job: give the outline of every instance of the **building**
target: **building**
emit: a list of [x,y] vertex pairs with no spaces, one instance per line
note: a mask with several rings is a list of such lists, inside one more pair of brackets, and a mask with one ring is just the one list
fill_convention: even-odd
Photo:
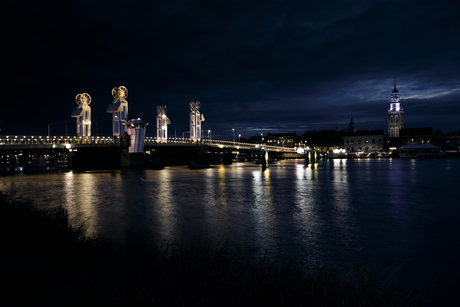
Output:
[[[351,121],[350,121],[348,130],[346,131],[351,132],[356,132],[357,130],[354,125],[353,119],[351,116]],[[337,131],[337,128],[336,129]]]
[[431,143],[433,139],[433,127],[422,127],[420,128],[410,128],[402,129],[400,132],[400,146],[404,146],[412,144],[416,144]]
[[292,133],[285,133],[273,134],[267,133],[266,142],[267,145],[277,146],[284,147],[290,147],[292,148],[296,146],[297,140],[296,132],[295,131]]
[[446,142],[445,149],[448,150],[454,150],[458,152],[460,152],[460,131],[454,132],[452,131],[445,136]]
[[384,139],[384,133],[383,129],[379,130],[359,130],[355,132],[346,132],[342,137],[344,141],[344,147],[347,152],[372,152],[383,151]]
[[396,87],[396,81],[394,84],[394,88],[392,92],[390,97],[391,101],[388,112],[388,138],[396,138],[400,136],[400,130],[404,128],[404,123],[403,116],[404,114],[402,105],[400,102],[400,94]]
[[433,127],[423,127],[421,128],[410,128],[402,129],[400,133],[400,142],[401,146],[404,146],[414,144],[418,144],[431,143],[437,146],[442,148],[446,148],[446,137],[439,129],[433,132]]
[[354,123],[352,118],[349,127],[348,132],[345,132],[342,136],[344,147],[347,152],[372,152],[383,151],[384,141],[384,133],[383,129],[377,130],[370,130],[370,126],[368,130],[355,130]]

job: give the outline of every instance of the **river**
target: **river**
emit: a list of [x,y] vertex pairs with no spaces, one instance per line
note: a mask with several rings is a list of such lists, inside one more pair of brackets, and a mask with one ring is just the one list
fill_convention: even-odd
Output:
[[356,262],[394,273],[394,280],[404,288],[427,282],[433,278],[439,285],[432,297],[439,303],[453,299],[455,290],[460,289],[460,197],[460,159],[337,159],[323,160],[314,165],[305,165],[302,160],[286,160],[273,164],[264,172],[256,164],[240,163],[200,170],[190,170],[185,167],[167,167],[162,170],[76,171],[1,176],[0,187],[2,191],[17,190],[20,194],[33,198],[37,206],[47,208],[61,205],[67,209],[73,225],[85,224],[88,232],[123,242],[129,232],[146,231],[158,242],[166,240],[188,241],[198,235],[215,239],[228,239],[231,246],[245,245],[250,256],[259,257],[265,253],[272,258],[278,257],[282,262],[295,259],[327,262],[340,267],[352,267]]

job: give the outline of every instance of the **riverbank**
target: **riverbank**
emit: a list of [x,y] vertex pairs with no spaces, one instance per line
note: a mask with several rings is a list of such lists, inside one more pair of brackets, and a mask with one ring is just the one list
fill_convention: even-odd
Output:
[[0,204],[4,254],[6,258],[2,263],[3,279],[9,281],[4,289],[5,301],[12,301],[16,305],[81,305],[89,303],[96,305],[127,305],[204,306],[264,305],[289,306],[298,305],[321,306],[420,306],[422,301],[411,296],[399,295],[390,284],[381,284],[371,270],[359,269],[342,275],[322,264],[280,266],[265,257],[256,262],[246,259],[244,249],[230,251],[224,242],[214,242],[197,239],[188,245],[170,242],[157,246],[152,244],[142,235],[131,236],[124,247],[99,237],[93,238],[85,236],[84,227],[72,228],[69,223],[67,212],[61,207],[51,210],[38,210],[33,206],[33,202],[10,193],[0,192]]

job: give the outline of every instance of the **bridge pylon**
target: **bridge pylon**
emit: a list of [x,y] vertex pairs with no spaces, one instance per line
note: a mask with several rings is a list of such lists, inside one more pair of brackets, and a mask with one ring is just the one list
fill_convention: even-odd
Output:
[[167,125],[171,123],[170,119],[166,116],[167,111],[167,107],[163,105],[161,106],[157,106],[156,110],[157,114],[158,114],[156,118],[157,126],[157,141],[161,143],[167,143],[168,139]]
[[76,132],[77,136],[86,137],[91,137],[91,108],[89,105],[91,102],[91,96],[86,93],[82,94],[78,94],[75,98],[77,106],[72,113],[71,116],[76,118]]
[[202,136],[201,122],[205,121],[204,115],[199,111],[202,104],[198,101],[194,102],[193,101],[189,103],[190,113],[189,119],[190,125],[190,141],[194,142],[198,142],[201,140]]

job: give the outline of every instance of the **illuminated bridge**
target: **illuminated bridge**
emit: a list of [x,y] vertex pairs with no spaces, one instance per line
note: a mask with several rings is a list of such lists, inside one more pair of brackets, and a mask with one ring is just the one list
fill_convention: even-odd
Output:
[[[55,148],[62,148],[73,149],[104,146],[119,146],[120,142],[118,137],[98,137],[56,136],[0,136],[0,150],[11,149]],[[283,147],[249,143],[218,140],[214,140],[202,139],[198,146],[206,146],[220,148],[252,149],[263,148],[269,152],[296,153],[296,148]],[[156,137],[145,137],[145,148],[153,147],[176,146],[196,146],[196,142],[192,142],[187,138],[169,138],[167,142],[158,142]]]
[[[70,157],[84,154],[88,156],[85,163],[90,163],[96,161],[105,161],[115,154],[123,155],[127,144],[123,144],[123,138],[120,145],[120,138],[114,137],[100,137],[94,136],[90,137],[62,136],[26,136],[0,136],[0,162],[3,166],[8,165],[28,165],[39,157],[43,157],[48,161],[56,161],[56,166],[60,160],[64,166],[69,164]],[[266,150],[270,157],[278,159],[302,157],[296,153],[296,148],[272,146],[261,144],[203,139],[198,144],[184,138],[171,138],[164,142],[158,142],[155,137],[145,137],[144,152],[138,159],[144,159],[144,157],[154,157],[160,153],[165,165],[183,165],[198,154],[202,156],[210,163],[225,163],[225,159],[229,162],[255,161],[262,149]]]
[[[41,167],[54,162],[57,168],[62,164],[73,168],[120,167],[139,167],[153,165],[180,165],[198,162],[207,164],[216,163],[228,163],[261,159],[266,162],[271,159],[277,159],[298,157],[295,148],[283,147],[233,141],[211,140],[209,129],[207,139],[203,137],[202,123],[205,119],[199,101],[192,101],[188,104],[189,114],[188,118],[190,131],[184,132],[190,134],[190,138],[168,138],[168,124],[172,123],[167,114],[167,107],[163,105],[156,108],[156,137],[145,137],[147,123],[140,118],[128,119],[128,89],[123,86],[113,87],[111,93],[113,100],[107,109],[112,118],[112,137],[91,136],[91,96],[87,93],[76,94],[75,101],[77,105],[71,113],[71,117],[75,119],[76,129],[76,136],[67,136],[67,121],[48,124],[48,136],[6,135],[0,137],[0,163],[2,167],[20,166]],[[50,136],[50,125],[64,124],[66,128],[66,136]]]

